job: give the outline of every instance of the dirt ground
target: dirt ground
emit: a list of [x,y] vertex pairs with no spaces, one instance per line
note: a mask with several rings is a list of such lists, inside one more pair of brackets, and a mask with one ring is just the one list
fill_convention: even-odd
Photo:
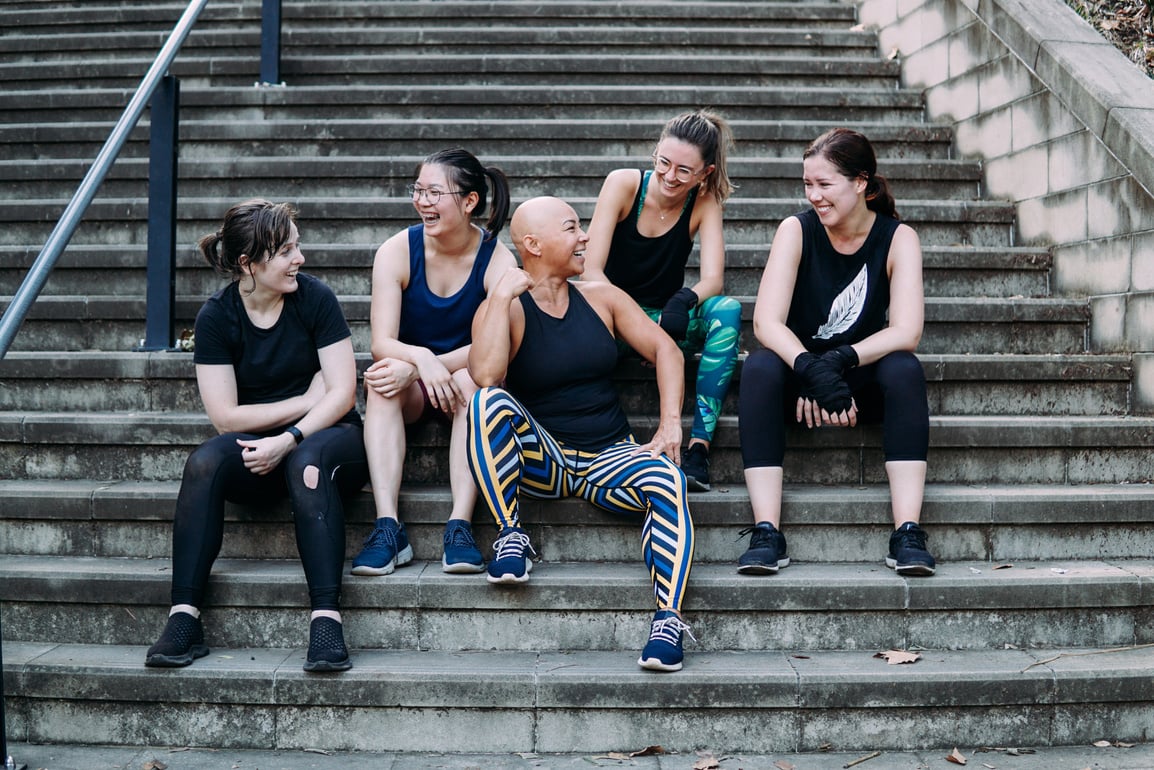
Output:
[[1154,0],[1065,0],[1068,5],[1087,21],[1150,77],[1154,77],[1154,27],[1151,22],[1154,17]]

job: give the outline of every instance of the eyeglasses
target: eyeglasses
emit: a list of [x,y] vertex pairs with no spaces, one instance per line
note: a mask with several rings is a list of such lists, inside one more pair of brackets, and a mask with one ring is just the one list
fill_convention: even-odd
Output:
[[652,156],[656,173],[663,175],[668,173],[671,168],[674,168],[674,174],[676,179],[681,182],[689,182],[696,176],[701,173],[701,170],[695,171],[685,166],[681,166],[673,167],[671,160],[655,153]]
[[422,195],[430,205],[436,205],[439,201],[442,195],[456,195],[465,194],[461,191],[444,191],[434,188],[422,188],[415,184],[409,184],[405,189],[413,201],[418,203]]

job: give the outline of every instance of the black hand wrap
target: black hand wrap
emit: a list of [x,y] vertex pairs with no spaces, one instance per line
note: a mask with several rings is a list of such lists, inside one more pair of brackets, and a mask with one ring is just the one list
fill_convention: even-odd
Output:
[[859,364],[859,357],[855,349],[850,345],[843,345],[826,352],[822,354],[821,358],[828,361],[834,365],[839,372],[843,373]]
[[683,287],[673,294],[664,307],[661,313],[659,324],[666,333],[676,341],[682,341],[686,336],[689,323],[689,312],[698,304],[698,297],[689,287]]
[[798,355],[794,362],[794,370],[802,382],[801,395],[816,402],[820,408],[831,414],[846,412],[852,405],[852,394],[839,369],[834,363],[807,351]]

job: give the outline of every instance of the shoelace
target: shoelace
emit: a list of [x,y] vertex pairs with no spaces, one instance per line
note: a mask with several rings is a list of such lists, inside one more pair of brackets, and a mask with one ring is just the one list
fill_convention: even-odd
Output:
[[898,544],[900,548],[912,548],[918,550],[926,550],[925,541],[925,534],[919,530],[906,529],[899,532]]
[[396,550],[396,544],[395,533],[393,529],[382,527],[374,527],[365,541],[365,546],[377,546],[386,545]]
[[672,615],[652,621],[650,641],[660,641],[675,645],[679,643],[680,635],[683,632],[696,643],[697,641],[691,630],[690,626],[676,616]]
[[530,543],[530,539],[528,535],[522,532],[512,532],[495,540],[494,548],[496,553],[496,560],[507,558],[522,558],[526,556],[525,552],[529,551],[529,558],[536,558],[536,553]]
[[475,540],[473,539],[469,530],[461,526],[455,526],[448,531],[447,536],[448,545],[455,547],[463,547],[475,545]]
[[753,526],[744,529],[739,532],[738,540],[745,536],[752,535],[750,547],[753,548],[767,547],[772,545],[772,532],[767,531],[763,528],[757,526]]

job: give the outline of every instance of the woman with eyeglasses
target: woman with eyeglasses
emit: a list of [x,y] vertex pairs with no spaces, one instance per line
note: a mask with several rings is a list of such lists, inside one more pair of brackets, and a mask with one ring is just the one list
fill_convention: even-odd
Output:
[[[462,149],[444,149],[425,158],[416,169],[416,181],[406,188],[422,221],[392,236],[379,248],[374,259],[371,307],[371,363],[364,375],[366,390],[365,441],[376,511],[376,524],[352,564],[352,574],[366,576],[386,575],[411,561],[413,554],[405,529],[398,519],[398,497],[406,448],[405,426],[433,414],[451,423],[449,474],[453,506],[444,532],[442,568],[447,573],[476,573],[484,570],[484,561],[471,531],[471,518],[477,492],[468,467],[465,444],[467,403],[476,388],[466,369],[474,313],[498,278],[517,263],[513,255],[496,237],[508,215],[510,197],[507,181],[500,169],[483,167],[476,157]],[[484,228],[472,222],[491,206],[491,211]]]
[[[741,308],[736,300],[723,295],[725,251],[722,217],[724,203],[733,190],[726,168],[727,153],[733,142],[730,127],[720,115],[704,110],[680,114],[665,125],[653,154],[653,170],[619,169],[612,171],[602,184],[588,233],[585,280],[606,280],[625,290],[688,354],[702,353],[697,372],[694,417],[690,440],[680,463],[691,491],[710,490],[709,453],[717,422],[737,361]],[[684,286],[686,266],[696,238],[700,241],[699,278],[692,286]]]
[[310,672],[330,672],[351,669],[339,605],[345,553],[345,530],[342,497],[362,489],[368,474],[360,417],[356,409],[356,365],[349,327],[336,297],[326,285],[300,270],[305,261],[292,207],[256,198],[233,206],[226,214],[221,229],[200,239],[199,248],[210,265],[232,281],[206,301],[196,317],[194,362],[198,387],[208,417],[218,434],[192,451],[185,465],[173,520],[171,608],[162,636],[147,651],[145,665],[151,667],[182,667],[207,654],[201,616],[210,571],[222,545],[226,501],[260,506],[288,496],[311,604],[310,639],[304,669]]

